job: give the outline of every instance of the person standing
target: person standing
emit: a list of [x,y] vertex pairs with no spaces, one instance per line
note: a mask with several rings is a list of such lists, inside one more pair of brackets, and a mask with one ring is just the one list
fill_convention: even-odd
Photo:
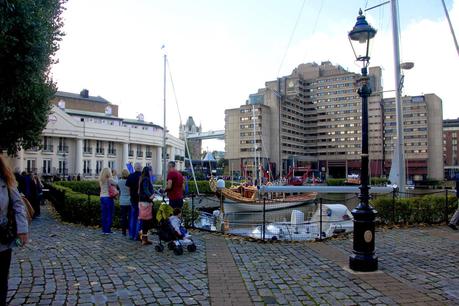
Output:
[[[28,241],[28,227],[27,214],[25,208],[18,190],[15,178],[11,170],[6,164],[2,156],[0,156],[0,306],[6,305],[7,294],[8,290],[8,279],[12,253],[12,247],[14,240],[12,241],[6,237],[6,229],[11,217],[15,218],[16,223],[17,245],[24,246]],[[12,213],[8,214],[9,206],[11,207]]]
[[181,173],[177,171],[175,167],[176,165],[174,161],[170,161],[168,164],[168,168],[167,183],[166,190],[169,200],[169,205],[173,208],[178,208],[182,209],[183,205],[183,197],[184,183],[184,179]]
[[154,191],[153,186],[151,182],[150,175],[150,167],[144,167],[141,176],[139,184],[139,219],[142,220],[142,224],[141,228],[142,230],[141,241],[142,245],[149,245],[153,243],[148,240],[148,231],[150,228],[150,224],[153,217],[153,209],[152,204],[154,197]]
[[121,215],[121,221],[122,235],[126,237],[126,232],[129,227],[129,217],[131,208],[130,195],[129,189],[126,185],[127,179],[129,175],[129,171],[127,169],[123,169],[121,174],[121,178],[118,182],[118,185],[120,189],[120,195],[119,199]]
[[111,228],[113,220],[114,206],[114,197],[115,196],[111,195],[110,189],[117,188],[117,183],[113,180],[111,171],[109,168],[105,168],[101,171],[99,179],[100,191],[101,210],[102,228],[103,234],[112,234]]
[[138,222],[139,209],[138,205],[139,201],[138,189],[142,168],[141,164],[137,161],[134,166],[135,172],[130,174],[127,179],[125,185],[129,188],[131,208],[130,212],[129,223],[129,235],[132,240],[138,240],[138,234],[140,230],[139,220]]
[[34,210],[34,218],[39,217],[40,217],[40,205],[42,204],[43,198],[43,184],[38,176],[39,175],[34,174],[33,177],[33,186],[35,186],[34,190],[35,196],[32,203],[31,203]]

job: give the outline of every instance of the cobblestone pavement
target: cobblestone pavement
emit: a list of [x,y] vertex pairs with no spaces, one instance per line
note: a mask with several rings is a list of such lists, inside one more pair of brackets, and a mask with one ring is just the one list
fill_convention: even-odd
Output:
[[[423,292],[437,300],[459,304],[459,233],[451,230],[445,226],[436,226],[432,227],[401,229],[379,231],[376,236],[377,253],[379,257],[380,269],[395,278]],[[328,241],[326,244],[339,248],[344,252],[352,249],[352,242],[348,240]]]
[[[15,250],[11,271],[9,286],[10,305],[30,304],[81,305],[103,304],[114,305],[131,305],[162,304],[191,305],[195,304],[210,305],[209,298],[204,243],[199,235],[196,237],[197,253],[189,253],[185,250],[184,255],[176,256],[170,251],[166,250],[162,253],[157,253],[152,246],[141,247],[139,242],[130,241],[118,233],[110,235],[102,235],[99,229],[60,223],[52,218],[45,211],[42,218],[32,223],[32,242],[25,250]],[[154,235],[151,239],[156,240]]]
[[352,247],[351,239],[334,240],[323,243],[257,243],[209,233],[193,233],[198,249],[196,253],[185,252],[182,256],[175,256],[172,252],[156,253],[153,246],[141,247],[140,243],[131,241],[117,233],[106,236],[102,235],[99,229],[60,223],[45,210],[41,218],[32,224],[33,240],[26,249],[15,249],[11,272],[9,297],[11,305],[74,305],[194,305],[274,305],[278,304],[299,305],[391,305],[403,304],[426,305],[438,305],[459,304],[459,234],[444,227],[414,228],[379,231],[376,236],[380,267],[380,271],[368,274],[354,273],[347,268],[347,258]]

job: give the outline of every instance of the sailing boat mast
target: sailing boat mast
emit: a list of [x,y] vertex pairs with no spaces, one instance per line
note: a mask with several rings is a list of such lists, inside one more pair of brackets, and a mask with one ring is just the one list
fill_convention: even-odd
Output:
[[256,135],[256,126],[255,111],[255,107],[252,103],[252,113],[253,131],[253,138],[254,154],[254,158],[253,177],[253,182],[254,186],[256,181],[257,182],[258,173],[257,168],[258,168],[257,161],[257,154]]
[[164,76],[163,91],[163,99],[164,103],[163,108],[163,143],[162,154],[163,162],[162,173],[163,189],[164,191],[166,187],[167,159],[166,161],[167,156],[166,137],[167,132],[166,121],[166,72],[167,56],[165,52],[164,57],[164,73],[163,78]]
[[399,38],[398,2],[397,0],[391,0],[391,11],[393,38],[394,65],[395,81],[395,92],[396,116],[397,138],[394,149],[394,154],[392,163],[396,163],[398,169],[396,169],[396,180],[394,183],[399,187],[400,193],[405,191],[406,178],[405,169],[404,146],[404,133],[403,108],[401,94],[401,66],[400,61]]

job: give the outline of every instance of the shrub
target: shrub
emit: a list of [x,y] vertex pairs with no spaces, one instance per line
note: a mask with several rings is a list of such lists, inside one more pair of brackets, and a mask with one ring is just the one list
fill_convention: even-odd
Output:
[[100,194],[100,190],[99,183],[97,180],[86,180],[84,181],[60,181],[55,183],[55,185],[57,185],[67,187],[76,192],[85,194],[98,195]]
[[[199,189],[199,193],[202,194],[214,194],[210,187],[209,181],[196,181],[197,184]],[[189,180],[188,183],[188,193],[197,193],[196,190],[196,186],[194,180]],[[231,181],[230,180],[226,180],[225,183],[225,185],[228,189],[231,185]]]
[[[397,198],[393,201],[392,197],[379,197],[371,201],[372,206],[378,211],[378,218],[382,224],[389,224],[393,223],[400,224],[414,224],[423,223],[432,224],[444,222],[445,217],[445,196],[441,195],[427,195],[425,196],[410,198]],[[449,195],[447,211],[448,215],[452,214],[456,210],[455,197]]]
[[[53,205],[63,221],[91,226],[97,226],[101,224],[101,216],[100,197],[95,195],[79,193],[72,190],[71,188],[63,186],[60,184],[53,183],[48,185],[49,193],[47,193],[47,199],[53,203]],[[191,209],[185,201],[182,212],[184,222],[187,226],[191,224],[191,217],[197,218],[197,211],[192,215]],[[117,200],[115,202],[115,210],[113,220],[113,227],[118,228],[120,227],[120,206]],[[162,201],[153,201],[154,217]],[[157,226],[156,218],[153,219],[153,226]],[[69,184],[74,182],[65,182]]]
[[343,186],[345,183],[345,179],[341,178],[330,178],[326,179],[326,184],[329,186]]

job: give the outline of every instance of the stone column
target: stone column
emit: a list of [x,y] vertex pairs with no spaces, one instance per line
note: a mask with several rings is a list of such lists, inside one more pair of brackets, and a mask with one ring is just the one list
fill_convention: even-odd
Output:
[[83,175],[83,139],[78,138],[76,140],[75,162],[75,166],[74,173],[76,175],[81,174],[79,175]]
[[127,168],[126,166],[129,160],[129,150],[128,152],[129,147],[128,143],[123,143],[122,161],[122,169],[126,169]]
[[157,148],[156,146],[156,160],[155,158],[156,163],[154,171],[155,175],[156,173],[157,178],[160,178],[162,175],[162,147],[158,146]]

